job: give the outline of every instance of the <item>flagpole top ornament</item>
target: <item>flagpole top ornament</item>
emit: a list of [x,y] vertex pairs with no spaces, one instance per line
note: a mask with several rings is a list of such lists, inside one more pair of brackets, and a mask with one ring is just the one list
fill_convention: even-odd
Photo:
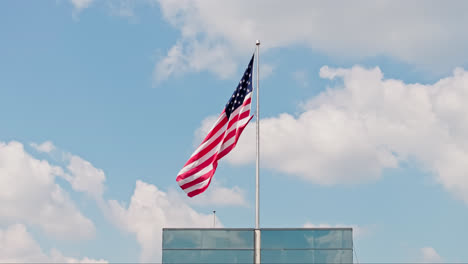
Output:
[[257,46],[260,45],[260,40],[256,40],[256,44]]

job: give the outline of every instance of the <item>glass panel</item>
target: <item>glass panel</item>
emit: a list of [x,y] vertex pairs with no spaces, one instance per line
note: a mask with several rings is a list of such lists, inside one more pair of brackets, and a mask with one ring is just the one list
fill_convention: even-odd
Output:
[[202,248],[211,249],[254,249],[254,231],[222,230],[208,230],[203,232],[202,233]]
[[261,259],[262,263],[353,263],[352,252],[352,249],[347,250],[261,250]]
[[251,230],[164,230],[163,235],[163,249],[217,249],[253,249],[254,245],[254,232]]
[[336,248],[341,248],[352,249],[352,238],[351,229],[342,230],[328,229],[324,229],[322,230],[262,230],[261,237],[261,241],[262,249],[304,249],[313,248],[317,249]]
[[166,264],[173,263],[253,263],[253,250],[163,250],[163,255],[162,262]]
[[201,230],[163,230],[163,242],[162,249],[173,248],[201,248]]

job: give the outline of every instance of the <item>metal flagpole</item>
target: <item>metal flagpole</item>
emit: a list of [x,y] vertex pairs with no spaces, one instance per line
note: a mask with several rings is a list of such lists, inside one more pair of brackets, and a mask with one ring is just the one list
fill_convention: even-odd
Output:
[[256,42],[257,68],[256,77],[256,212],[255,235],[255,263],[260,264],[260,246],[261,248],[260,241],[259,212],[259,160],[260,149],[259,132],[260,128],[259,107],[259,52],[260,42],[258,39]]

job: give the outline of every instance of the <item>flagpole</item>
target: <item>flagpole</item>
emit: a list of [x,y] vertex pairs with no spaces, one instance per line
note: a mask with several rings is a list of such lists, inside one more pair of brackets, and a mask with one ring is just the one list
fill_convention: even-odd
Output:
[[260,128],[259,107],[259,52],[260,42],[258,39],[256,42],[257,68],[256,77],[256,202],[255,235],[255,263],[260,264],[260,240],[259,211],[259,160],[260,149],[259,132]]

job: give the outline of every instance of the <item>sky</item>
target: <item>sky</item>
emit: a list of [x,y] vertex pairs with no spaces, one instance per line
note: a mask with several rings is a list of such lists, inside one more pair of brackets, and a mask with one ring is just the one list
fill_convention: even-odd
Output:
[[466,1],[249,1],[93,0],[19,1],[7,0],[0,3],[0,262],[160,262],[162,227],[213,227],[212,211],[216,209],[216,227],[255,227],[255,127],[253,122],[248,125],[234,151],[221,160],[211,185],[206,192],[194,198],[187,198],[176,182],[176,175],[207,132],[233,92],[255,49],[255,40],[260,39],[260,154],[260,227],[352,227],[355,251],[359,262],[468,262],[466,239],[468,235],[468,111],[468,46]]

